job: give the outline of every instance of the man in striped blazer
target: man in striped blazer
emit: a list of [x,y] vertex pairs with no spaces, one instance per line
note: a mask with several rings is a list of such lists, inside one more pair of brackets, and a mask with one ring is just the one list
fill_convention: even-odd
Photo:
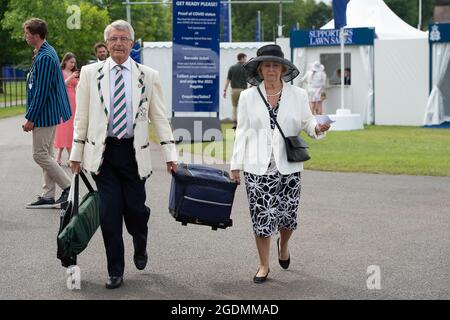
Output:
[[[72,116],[68,97],[58,57],[53,47],[49,45],[46,39],[48,27],[44,20],[33,18],[23,24],[24,33],[27,43],[34,47],[34,56],[31,69],[27,77],[26,122],[22,127],[25,132],[32,132],[33,140],[33,159],[43,170],[43,180],[42,193],[35,202],[29,203],[25,208],[63,208],[67,202],[71,181],[69,177],[53,158],[53,146],[56,127],[61,121],[65,122]],[[63,191],[59,199],[55,201],[55,187],[56,183]]]
[[82,168],[91,173],[98,189],[100,200],[99,212],[101,229],[106,251],[108,276],[105,288],[114,289],[122,285],[125,268],[123,234],[123,225],[124,221],[129,234],[133,236],[134,253],[133,260],[137,270],[142,270],[146,267],[148,259],[147,249],[148,229],[148,222],[150,215],[150,208],[146,206],[146,195],[145,184],[152,172],[149,136],[149,120],[158,134],[168,173],[176,170],[177,153],[171,128],[167,118],[162,88],[158,71],[137,63],[131,59],[130,54],[134,41],[134,30],[128,22],[119,19],[107,26],[103,34],[111,56],[105,60],[84,66],[81,70],[77,94],[77,108],[74,120],[74,141],[70,157],[72,173],[78,173]]

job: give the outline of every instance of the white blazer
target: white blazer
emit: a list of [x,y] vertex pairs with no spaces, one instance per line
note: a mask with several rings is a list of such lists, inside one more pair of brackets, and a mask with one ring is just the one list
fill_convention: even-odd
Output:
[[[286,152],[284,140],[277,127],[272,131],[270,124],[270,116],[266,106],[258,92],[256,87],[252,87],[241,92],[238,107],[238,122],[233,153],[231,160],[231,170],[241,170],[258,175],[265,174],[269,166],[271,155],[273,150],[276,167],[281,174],[289,174],[303,170],[303,162],[288,162]],[[311,137],[317,139],[323,138],[324,134],[317,135],[315,129],[317,122],[310,110],[307,94],[305,90],[289,84],[284,83],[277,117],[277,121],[281,127],[285,136],[292,136],[297,135],[303,130]],[[265,98],[267,96],[263,81],[259,86]]]
[[[76,97],[76,111],[74,121],[74,140],[71,153],[70,160],[81,162],[84,169],[93,173],[98,173],[103,160],[110,107],[110,93],[109,76],[111,57],[104,61],[84,66],[81,71]],[[144,65],[138,65],[132,60],[132,102],[134,133],[134,146],[139,175],[142,179],[149,177],[152,169],[151,164],[149,146],[149,120],[153,124],[159,137],[166,162],[177,160],[177,153],[171,128],[166,116],[163,94],[158,72]]]

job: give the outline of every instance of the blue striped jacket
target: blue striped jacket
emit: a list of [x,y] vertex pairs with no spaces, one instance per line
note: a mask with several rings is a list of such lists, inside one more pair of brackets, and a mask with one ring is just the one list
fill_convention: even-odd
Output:
[[30,71],[27,77],[26,113],[25,118],[34,123],[34,127],[45,127],[54,126],[60,123],[62,118],[63,123],[71,118],[71,112],[69,100],[63,76],[59,63],[59,59],[54,48],[45,41],[39,50],[34,60]]

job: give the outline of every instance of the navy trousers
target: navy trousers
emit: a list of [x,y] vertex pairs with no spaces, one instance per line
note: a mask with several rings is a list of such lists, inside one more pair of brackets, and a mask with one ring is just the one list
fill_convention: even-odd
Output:
[[125,268],[124,255],[124,247],[122,235],[124,221],[129,234],[132,235],[133,239],[135,254],[143,254],[146,250],[148,230],[147,224],[150,216],[150,210],[145,204],[146,199],[145,184],[145,180],[141,180],[138,174],[138,170],[133,145],[133,138],[129,139],[123,139],[107,138],[103,161],[98,175],[92,175],[95,181],[97,186],[100,198],[100,224],[107,256],[107,264],[109,276],[122,276]]

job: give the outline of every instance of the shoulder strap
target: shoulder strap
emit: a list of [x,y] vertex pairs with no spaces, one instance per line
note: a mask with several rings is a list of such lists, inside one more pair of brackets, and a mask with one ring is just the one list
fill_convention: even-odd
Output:
[[[270,112],[269,111],[269,116],[273,119],[281,134],[284,139],[286,138],[282,130],[275,117],[274,118]],[[263,101],[268,108],[270,108],[270,106],[269,104],[264,97],[259,87],[259,85],[257,88],[258,92],[260,95]]]
[[78,175],[75,175],[74,180],[74,185],[70,188],[74,188],[73,193],[72,216],[73,217],[77,215],[78,215],[79,201],[79,180]]
[[87,178],[83,171],[80,171],[79,175],[80,175],[87,188],[89,192],[93,192],[95,191]]

